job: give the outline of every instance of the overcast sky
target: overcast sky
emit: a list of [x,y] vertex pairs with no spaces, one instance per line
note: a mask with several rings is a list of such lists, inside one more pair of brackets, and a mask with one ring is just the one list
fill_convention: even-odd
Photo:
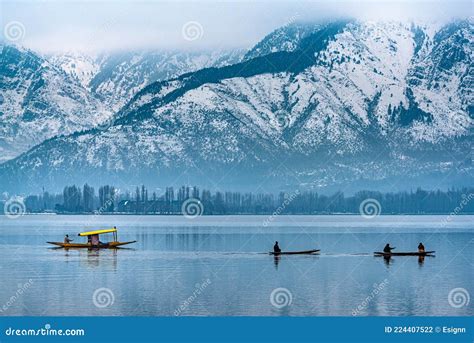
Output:
[[344,16],[351,16],[361,19],[366,19],[435,18],[439,20],[446,20],[453,17],[465,17],[473,14],[472,2],[468,0],[440,1],[407,0],[403,1],[358,1],[354,0],[342,1],[206,1],[64,1],[21,1],[1,0],[2,40],[17,43],[41,52],[55,52],[75,50],[93,52],[107,50],[125,50],[141,48],[161,49],[196,49],[250,47],[274,29],[293,21],[322,20]]

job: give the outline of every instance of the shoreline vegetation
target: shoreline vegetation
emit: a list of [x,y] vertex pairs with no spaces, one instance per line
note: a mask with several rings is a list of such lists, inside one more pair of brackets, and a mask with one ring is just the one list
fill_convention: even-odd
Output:
[[376,191],[361,191],[351,195],[346,195],[342,192],[326,195],[311,191],[281,192],[277,194],[263,193],[217,191],[201,190],[197,187],[182,186],[176,189],[167,186],[159,195],[157,191],[150,192],[144,185],[137,187],[134,192],[127,191],[123,192],[111,185],[100,186],[97,193],[94,188],[86,184],[82,188],[74,185],[65,187],[62,193],[54,194],[43,191],[42,194],[23,197],[13,197],[8,200],[0,201],[0,213],[8,214],[8,202],[13,200],[21,204],[23,213],[36,214],[46,213],[72,215],[183,215],[189,217],[204,215],[268,215],[272,216],[283,215],[362,215],[368,217],[379,215],[430,215],[443,214],[447,215],[474,214],[474,188],[450,189],[446,191],[438,190],[424,190],[420,188],[414,191],[407,191],[392,193],[384,193]]

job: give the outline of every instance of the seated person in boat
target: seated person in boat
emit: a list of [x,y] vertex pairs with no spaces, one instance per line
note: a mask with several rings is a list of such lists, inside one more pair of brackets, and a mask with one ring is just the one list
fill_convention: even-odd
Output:
[[383,250],[384,253],[391,253],[391,250],[395,249],[395,247],[390,247],[390,245],[391,244],[387,243]]
[[423,244],[420,242],[418,246],[418,251],[419,253],[423,253],[425,252],[425,248]]
[[274,252],[276,253],[280,253],[281,251],[281,250],[279,246],[278,241],[276,241],[274,247]]
[[68,234],[66,234],[64,239],[64,243],[68,244],[69,243],[73,241],[73,240],[69,238]]
[[92,246],[99,246],[101,243],[99,239],[99,235],[97,234],[96,234],[89,236],[91,237],[91,241],[90,241]]

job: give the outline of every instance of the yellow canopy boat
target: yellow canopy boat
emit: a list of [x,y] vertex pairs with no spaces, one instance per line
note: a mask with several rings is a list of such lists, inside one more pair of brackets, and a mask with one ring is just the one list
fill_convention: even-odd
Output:
[[[118,241],[117,232],[117,227],[113,227],[115,228],[90,231],[79,233],[78,236],[84,237],[85,235],[88,239],[88,243],[72,243],[72,240],[68,241],[66,238],[64,242],[47,242],[47,243],[61,247],[66,248],[90,248],[94,249],[107,248],[117,248],[117,247],[137,242],[136,241],[120,242]],[[113,233],[113,241],[104,243],[99,240],[99,235],[107,233]]]
[[117,229],[115,227],[111,229],[106,229],[90,231],[86,232],[79,233],[78,236],[83,236],[98,235],[108,233],[116,233],[117,231]]

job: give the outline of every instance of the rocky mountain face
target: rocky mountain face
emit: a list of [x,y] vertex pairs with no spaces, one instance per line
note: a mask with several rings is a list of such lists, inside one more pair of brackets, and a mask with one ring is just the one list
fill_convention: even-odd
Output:
[[0,82],[1,86],[0,99],[0,162],[14,157],[46,139],[59,135],[66,135],[79,130],[91,129],[110,117],[112,113],[108,110],[93,96],[77,82],[45,59],[30,51],[13,46],[2,46],[0,48]]
[[220,66],[232,63],[241,59],[243,51],[183,52],[142,52],[105,54],[94,56],[77,53],[43,56],[29,50],[14,45],[1,45],[0,50],[0,78],[1,82],[0,103],[0,163],[15,157],[47,139],[59,135],[64,135],[97,127],[107,127],[112,114],[128,102],[135,93],[150,83],[170,78],[194,70],[209,66]]
[[185,73],[194,71],[211,66],[218,67],[238,62],[242,57],[243,51],[239,50],[221,51],[188,52],[184,51],[156,51],[120,52],[90,56],[76,53],[56,55],[50,57],[52,63],[62,69],[69,75],[78,81],[106,106],[116,112],[124,105],[140,90],[149,84],[173,78]]
[[[124,187],[141,182],[157,186],[181,181],[218,188],[292,188],[296,187],[353,190],[363,187],[392,190],[414,186],[442,187],[472,183],[472,127],[474,116],[472,105],[473,24],[467,20],[441,26],[398,22],[373,22],[341,21],[322,24],[294,24],[275,31],[247,53],[242,62],[222,67],[206,68],[143,87],[115,116],[113,123],[105,129],[94,129],[48,140],[16,159],[0,166],[3,188],[18,190],[38,188],[40,183],[53,179],[60,183],[83,182],[96,183],[100,178]],[[20,185],[18,179],[20,171],[29,175],[29,180]]]

